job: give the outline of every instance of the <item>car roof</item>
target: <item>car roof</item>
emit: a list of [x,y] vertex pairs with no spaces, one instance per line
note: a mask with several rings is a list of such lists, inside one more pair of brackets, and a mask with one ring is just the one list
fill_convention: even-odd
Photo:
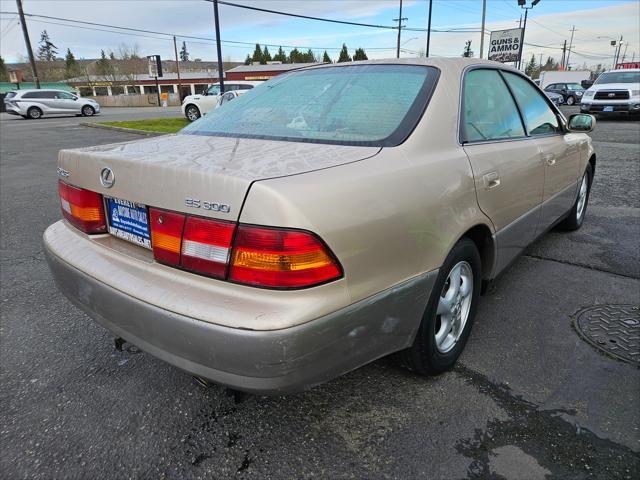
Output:
[[46,89],[25,89],[13,90],[13,92],[18,93],[42,92],[52,91],[57,92],[61,92],[72,93],[72,92],[61,89],[50,89],[44,88]]
[[470,66],[482,65],[497,67],[507,70],[523,73],[507,64],[476,58],[454,57],[431,57],[427,58],[421,57],[415,57],[413,58],[395,58],[370,60],[316,65],[302,68],[293,72],[297,72],[302,70],[328,68],[342,67],[358,65],[422,65],[435,67],[444,72],[449,71],[458,73]]
[[640,72],[640,68],[631,68],[627,69],[621,68],[622,69],[618,69],[608,70],[602,73],[619,72]]

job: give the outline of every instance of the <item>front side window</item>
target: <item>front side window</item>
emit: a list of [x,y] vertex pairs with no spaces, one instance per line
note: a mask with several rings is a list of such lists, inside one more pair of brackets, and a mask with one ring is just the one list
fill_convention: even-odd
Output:
[[517,101],[523,116],[527,130],[530,135],[542,135],[556,133],[561,131],[559,122],[557,117],[542,94],[524,78],[519,75],[508,72],[503,72],[505,79],[509,85]]
[[61,92],[56,92],[56,98],[60,99],[71,100],[75,100],[76,97],[69,93],[60,91]]
[[467,73],[464,82],[462,137],[463,142],[468,142],[503,139],[525,136],[523,125],[516,105],[508,89],[497,70],[479,69]]
[[584,89],[581,84],[575,83],[570,83],[566,85],[566,88],[570,90],[584,90]]
[[207,94],[210,95],[218,95],[220,92],[220,85],[218,84],[214,85],[213,85],[207,90]]
[[298,71],[277,77],[261,86],[250,90],[221,109],[217,109],[182,130],[183,134],[267,139],[303,142],[372,146],[395,146],[402,142],[413,130],[423,113],[438,76],[438,70],[433,67],[410,65],[352,65],[324,67]]

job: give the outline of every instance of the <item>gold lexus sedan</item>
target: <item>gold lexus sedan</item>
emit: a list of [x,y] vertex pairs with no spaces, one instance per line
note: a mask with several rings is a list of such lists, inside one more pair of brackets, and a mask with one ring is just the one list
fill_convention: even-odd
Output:
[[579,114],[566,119],[527,77],[505,65],[474,59],[396,59],[308,67],[276,78],[198,120],[177,134],[102,146],[61,151],[58,159],[59,193],[64,219],[50,226],[43,235],[47,259],[60,291],[116,336],[192,374],[241,390],[265,394],[305,390],[393,352],[402,364],[420,374],[436,374],[452,368],[468,340],[483,285],[496,277],[534,240],[556,225],[570,231],[582,226],[597,161],[588,133],[596,123],[591,115]]

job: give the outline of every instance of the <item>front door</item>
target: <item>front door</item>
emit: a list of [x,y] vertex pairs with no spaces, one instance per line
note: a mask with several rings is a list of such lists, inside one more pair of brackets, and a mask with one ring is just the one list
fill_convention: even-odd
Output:
[[494,69],[476,69],[468,72],[464,78],[461,130],[462,141],[473,170],[479,206],[491,220],[495,228],[498,251],[497,273],[514,259],[535,237],[538,226],[544,185],[544,169],[539,146],[534,138],[527,137],[516,103],[500,73]]
[[544,191],[540,229],[539,233],[545,230],[564,214],[570,210],[575,200],[579,172],[580,144],[584,139],[584,134],[565,133],[558,116],[551,107],[547,98],[539,93],[537,89],[525,78],[516,74],[505,72],[504,75],[517,101],[523,116],[528,134],[534,139],[540,150],[545,171]]

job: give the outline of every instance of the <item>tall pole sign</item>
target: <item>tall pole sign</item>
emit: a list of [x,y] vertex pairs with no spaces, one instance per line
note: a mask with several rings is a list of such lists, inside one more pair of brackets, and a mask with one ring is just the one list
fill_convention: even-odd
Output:
[[218,74],[220,89],[220,93],[225,93],[223,66],[221,48],[220,29],[218,7],[218,0],[213,0],[214,12],[215,27],[216,39],[218,67]]
[[163,76],[162,65],[161,59],[160,55],[151,55],[147,56],[148,62],[148,71],[149,77],[154,78],[155,80],[156,89],[158,106],[161,106],[160,89],[158,78]]

